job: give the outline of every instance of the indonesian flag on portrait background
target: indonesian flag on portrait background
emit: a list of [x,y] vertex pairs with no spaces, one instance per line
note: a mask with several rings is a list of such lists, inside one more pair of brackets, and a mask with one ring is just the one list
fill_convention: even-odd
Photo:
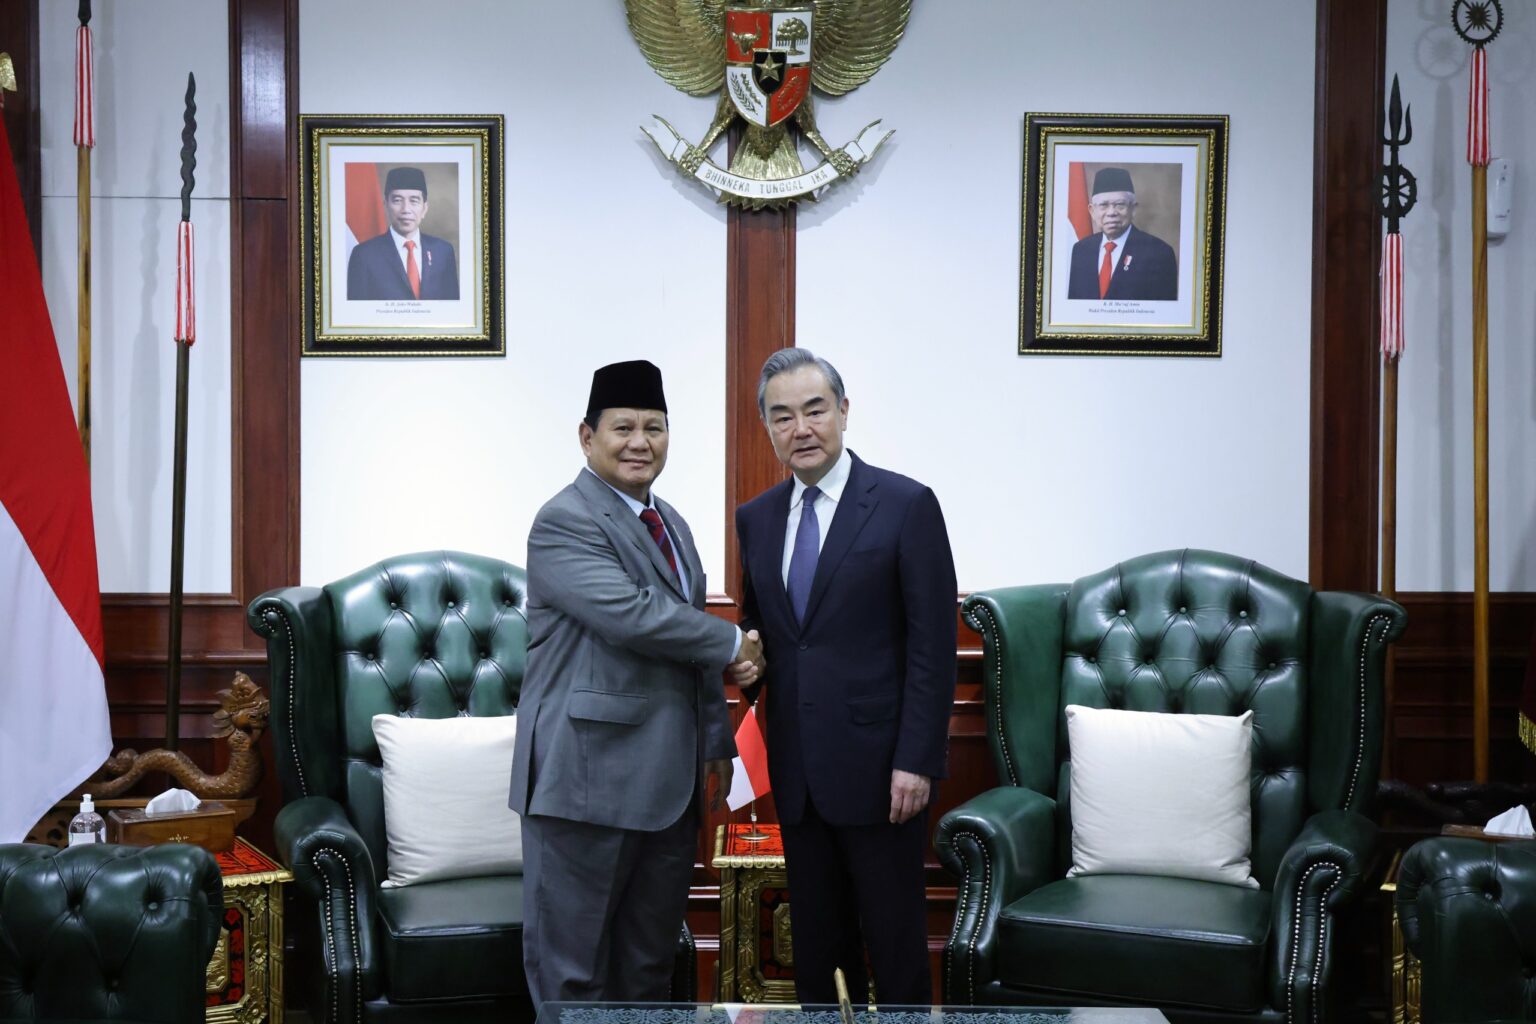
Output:
[[344,166],[346,238],[346,250],[343,254],[343,261],[348,258],[356,245],[384,233],[388,227],[383,208],[384,201],[376,163],[347,162]]
[[1068,218],[1072,224],[1079,240],[1093,233],[1092,219],[1089,209],[1089,195],[1085,163],[1073,161],[1069,163]]
[[89,475],[74,419],[64,371],[53,334],[5,129],[0,125],[0,284],[0,534],[0,843],[17,842],[54,805],[103,764],[110,752],[110,731],[103,670],[103,635]]
[[738,729],[735,738],[738,754],[733,760],[733,770],[731,788],[727,798],[727,804],[730,810],[735,811],[771,791],[769,779],[766,749],[754,708],[749,708]]

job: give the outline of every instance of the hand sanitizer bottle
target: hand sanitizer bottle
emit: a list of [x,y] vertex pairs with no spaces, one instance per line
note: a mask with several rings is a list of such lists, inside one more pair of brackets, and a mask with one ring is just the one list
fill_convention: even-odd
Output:
[[73,817],[69,825],[69,845],[96,843],[105,843],[105,824],[103,818],[95,812],[93,800],[90,794],[83,794],[80,812]]

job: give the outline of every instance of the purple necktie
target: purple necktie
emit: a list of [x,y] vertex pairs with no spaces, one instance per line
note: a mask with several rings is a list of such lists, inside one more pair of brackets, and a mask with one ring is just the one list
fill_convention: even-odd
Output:
[[819,554],[820,538],[819,524],[814,506],[821,493],[818,487],[812,486],[803,491],[801,519],[797,530],[787,578],[787,592],[797,621],[803,623]]

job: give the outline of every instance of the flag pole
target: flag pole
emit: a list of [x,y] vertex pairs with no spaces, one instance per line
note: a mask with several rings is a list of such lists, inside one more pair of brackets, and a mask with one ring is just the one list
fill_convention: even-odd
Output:
[[1486,183],[1490,144],[1486,47],[1502,29],[1503,16],[1501,0],[1455,0],[1452,11],[1453,27],[1460,37],[1474,47],[1469,86],[1467,159],[1472,171],[1472,266],[1474,431],[1474,468],[1473,729],[1474,782],[1485,783],[1489,780],[1489,583],[1487,248]]
[[187,433],[190,350],[195,341],[195,311],[193,230],[190,216],[195,160],[195,78],[189,71],[184,111],[181,155],[181,216],[177,236],[177,264],[175,341],[177,348],[177,367],[173,469],[173,493],[165,748],[174,751],[178,747],[179,731],[186,487]]
[[[1381,143],[1390,149],[1390,158],[1384,166],[1377,201],[1382,214],[1387,220],[1381,268],[1381,350],[1383,362],[1383,437],[1381,550],[1381,595],[1396,600],[1398,395],[1398,367],[1404,349],[1402,240],[1399,223],[1416,204],[1416,177],[1400,162],[1400,148],[1412,141],[1411,108],[1402,106],[1398,77],[1394,75]],[[1389,647],[1385,678],[1387,708],[1395,707],[1395,657]],[[1388,735],[1383,745],[1382,774],[1389,777],[1392,747],[1392,717],[1387,718]]]
[[78,228],[77,251],[77,421],[88,468],[91,461],[91,242],[91,152],[95,144],[94,118],[93,43],[89,22],[91,18],[91,0],[80,0],[78,14],[80,25],[76,34],[74,140],[77,149],[77,216]]

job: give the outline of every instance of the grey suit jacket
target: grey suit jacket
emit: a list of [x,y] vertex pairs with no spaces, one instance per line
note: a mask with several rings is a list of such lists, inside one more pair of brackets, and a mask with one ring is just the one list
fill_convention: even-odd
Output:
[[654,502],[686,567],[692,593],[685,596],[656,544],[632,510],[601,480],[586,470],[540,509],[530,532],[527,557],[530,646],[519,706],[509,805],[516,812],[652,832],[676,823],[695,793],[700,759],[733,758],[735,747],[720,674],[736,650],[737,627],[704,611],[705,578],[691,534],[680,514],[658,499]]

